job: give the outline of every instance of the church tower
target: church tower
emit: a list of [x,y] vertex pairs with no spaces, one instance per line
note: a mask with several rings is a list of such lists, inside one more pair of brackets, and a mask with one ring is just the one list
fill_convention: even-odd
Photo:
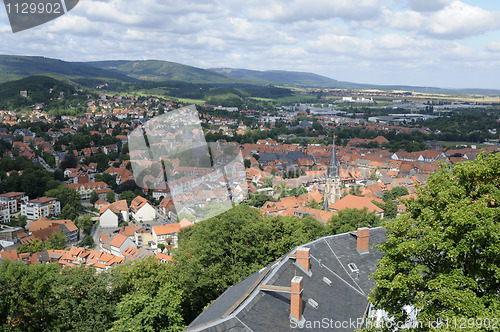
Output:
[[324,210],[327,210],[329,205],[334,203],[338,200],[340,200],[340,191],[341,183],[339,173],[339,164],[336,157],[335,146],[335,142],[333,142],[332,153],[330,164],[328,167],[327,172],[325,186],[324,206]]

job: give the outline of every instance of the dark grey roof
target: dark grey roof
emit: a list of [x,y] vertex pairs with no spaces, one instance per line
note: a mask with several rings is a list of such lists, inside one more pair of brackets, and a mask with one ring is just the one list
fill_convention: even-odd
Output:
[[37,253],[37,258],[39,263],[43,263],[50,262],[50,258],[49,255],[47,251],[43,252],[41,252]]
[[292,163],[296,161],[298,159],[304,158],[313,159],[311,155],[305,155],[303,152],[299,151],[293,151],[287,154],[279,153],[274,153],[266,152],[262,153],[262,154],[259,159],[259,163],[265,163],[277,160],[279,159],[285,162]]
[[[230,288],[216,300],[188,326],[187,331],[292,331],[290,320],[290,293],[265,292],[257,287],[261,284],[289,287],[293,276],[302,276],[304,288],[303,295],[303,314],[306,324],[301,330],[308,331],[318,330],[320,326],[314,324],[324,324],[326,319],[328,324],[339,322],[355,322],[364,316],[368,307],[367,295],[373,286],[373,281],[369,279],[382,255],[374,246],[386,240],[385,232],[381,227],[370,229],[370,252],[360,254],[357,250],[356,232],[346,233],[325,237],[302,246],[310,249],[310,274],[296,264],[295,260],[286,255],[271,265]],[[327,330],[354,331],[354,326],[350,325],[345,329],[333,328],[330,324]],[[313,299],[318,305],[315,309],[307,302]],[[359,271],[353,271],[348,267],[353,262]],[[330,286],[323,280],[325,277],[331,281]],[[296,248],[291,253],[296,253]]]

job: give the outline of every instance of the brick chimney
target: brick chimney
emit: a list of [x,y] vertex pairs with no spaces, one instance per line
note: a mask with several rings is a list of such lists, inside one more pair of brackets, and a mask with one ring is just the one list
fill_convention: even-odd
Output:
[[302,266],[306,271],[310,271],[310,248],[302,247],[298,247],[296,251],[296,262]]
[[303,281],[303,277],[299,276],[295,276],[291,281],[291,304],[290,315],[292,319],[296,319],[299,322],[302,318],[302,301]]
[[361,228],[357,228],[357,249],[359,253],[367,253],[369,250],[369,228],[365,227]]

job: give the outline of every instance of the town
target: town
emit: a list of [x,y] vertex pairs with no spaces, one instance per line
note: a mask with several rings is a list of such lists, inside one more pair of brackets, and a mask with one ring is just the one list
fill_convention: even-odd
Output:
[[[364,231],[372,244],[380,242],[384,235],[380,227],[383,220],[391,220],[406,212],[408,201],[417,197],[419,188],[424,188],[430,176],[442,168],[451,167],[498,151],[498,120],[488,123],[481,132],[466,133],[438,127],[442,120],[460,122],[460,113],[477,120],[485,114],[496,117],[494,105],[445,104],[432,100],[410,99],[411,94],[367,94],[325,91],[331,97],[323,102],[273,106],[262,104],[254,108],[214,105],[206,103],[194,106],[196,126],[175,124],[183,113],[166,122],[165,116],[186,108],[186,103],[155,97],[140,97],[106,94],[102,85],[94,94],[86,94],[78,115],[54,115],[44,103],[36,103],[30,111],[2,110],[0,132],[2,158],[0,162],[0,254],[2,261],[21,262],[28,266],[54,262],[61,269],[86,267],[98,274],[129,264],[154,260],[159,264],[174,264],[178,248],[188,230],[231,209],[231,201],[248,207],[262,217],[281,218],[282,222],[313,222],[317,235],[358,233],[357,252],[368,252],[368,243],[359,242]],[[203,159],[194,147],[205,142],[217,142],[206,157],[211,160],[224,150],[241,157],[243,174],[232,186],[217,173],[209,179],[210,163],[204,166],[192,163]],[[158,120],[163,119],[155,137],[148,137],[150,145],[181,146],[189,152],[175,155],[161,164],[142,160],[146,150],[129,150],[135,133]],[[301,246],[294,252],[304,273],[311,273],[309,247]],[[365,263],[353,258],[352,262],[344,262],[356,279]],[[205,310],[188,328],[202,331]],[[64,92],[50,89],[50,93],[64,101]],[[134,173],[142,162],[147,175]],[[369,251],[375,262],[380,259],[379,252]],[[197,177],[203,180],[193,181],[187,190],[186,181]],[[458,142],[479,136],[480,141]],[[29,91],[19,91],[20,96],[27,98]],[[301,312],[298,308],[296,324],[300,323]],[[345,250],[332,243],[338,253]],[[165,185],[162,168],[169,180]]]
[[[127,141],[129,133],[153,118],[182,107],[182,103],[162,100],[156,97],[144,98],[100,94],[95,98],[87,94],[86,111],[79,116],[51,116],[41,110],[45,106],[37,103],[31,112],[22,115],[10,110],[0,111],[1,120],[0,137],[4,145],[13,146],[4,151],[2,167],[1,222],[1,259],[25,261],[30,264],[56,261],[62,266],[89,265],[103,271],[127,260],[139,259],[152,255],[162,261],[170,261],[172,249],[177,247],[178,232],[196,221],[188,208],[177,212],[168,188],[152,189],[138,187],[132,171]],[[432,130],[416,123],[426,117],[414,113],[406,119],[404,113],[380,118],[352,116],[346,111],[335,111],[334,105],[303,104],[260,111],[204,104],[199,106],[203,135],[208,139],[227,139],[239,148],[244,159],[248,195],[245,202],[270,216],[311,216],[325,225],[342,209],[360,209],[384,218],[393,218],[405,210],[404,200],[413,196],[416,186],[424,185],[428,176],[436,171],[441,163],[452,164],[475,159],[479,153],[490,153],[499,150],[496,145],[477,147],[474,143],[467,147],[447,149],[432,140],[421,150],[395,150],[385,135],[390,137],[433,134]],[[54,178],[41,183],[35,188],[24,184],[34,170],[41,168],[54,174]],[[166,139],[186,140],[186,131],[178,129],[166,132]],[[34,249],[55,242],[52,250],[35,253]],[[16,165],[21,158],[23,164],[31,163],[39,168],[22,169]],[[179,164],[171,169],[172,175],[187,171]],[[373,138],[347,137],[347,131],[365,137],[368,132]],[[343,96],[340,102],[354,103],[353,98]],[[204,197],[202,204],[208,204],[210,197]],[[29,192],[15,191],[30,187]],[[58,233],[64,234],[64,239],[58,239]],[[27,91],[20,91],[20,95],[27,96]],[[195,131],[187,135],[201,135]],[[53,197],[47,197],[45,193],[53,193]],[[68,202],[68,196],[77,198]],[[64,97],[63,93],[50,92]]]

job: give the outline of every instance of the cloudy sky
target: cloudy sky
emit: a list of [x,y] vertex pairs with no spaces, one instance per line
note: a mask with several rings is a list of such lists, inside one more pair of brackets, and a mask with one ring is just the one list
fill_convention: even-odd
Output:
[[264,70],[276,69],[312,72],[339,80],[363,83],[398,84],[460,88],[500,88],[500,1],[487,0],[261,0],[80,0],[79,4],[66,15],[36,28],[13,34],[10,28],[5,8],[0,8],[0,54],[45,56],[71,61],[122,59],[156,59],[172,61],[204,68],[225,67]]

